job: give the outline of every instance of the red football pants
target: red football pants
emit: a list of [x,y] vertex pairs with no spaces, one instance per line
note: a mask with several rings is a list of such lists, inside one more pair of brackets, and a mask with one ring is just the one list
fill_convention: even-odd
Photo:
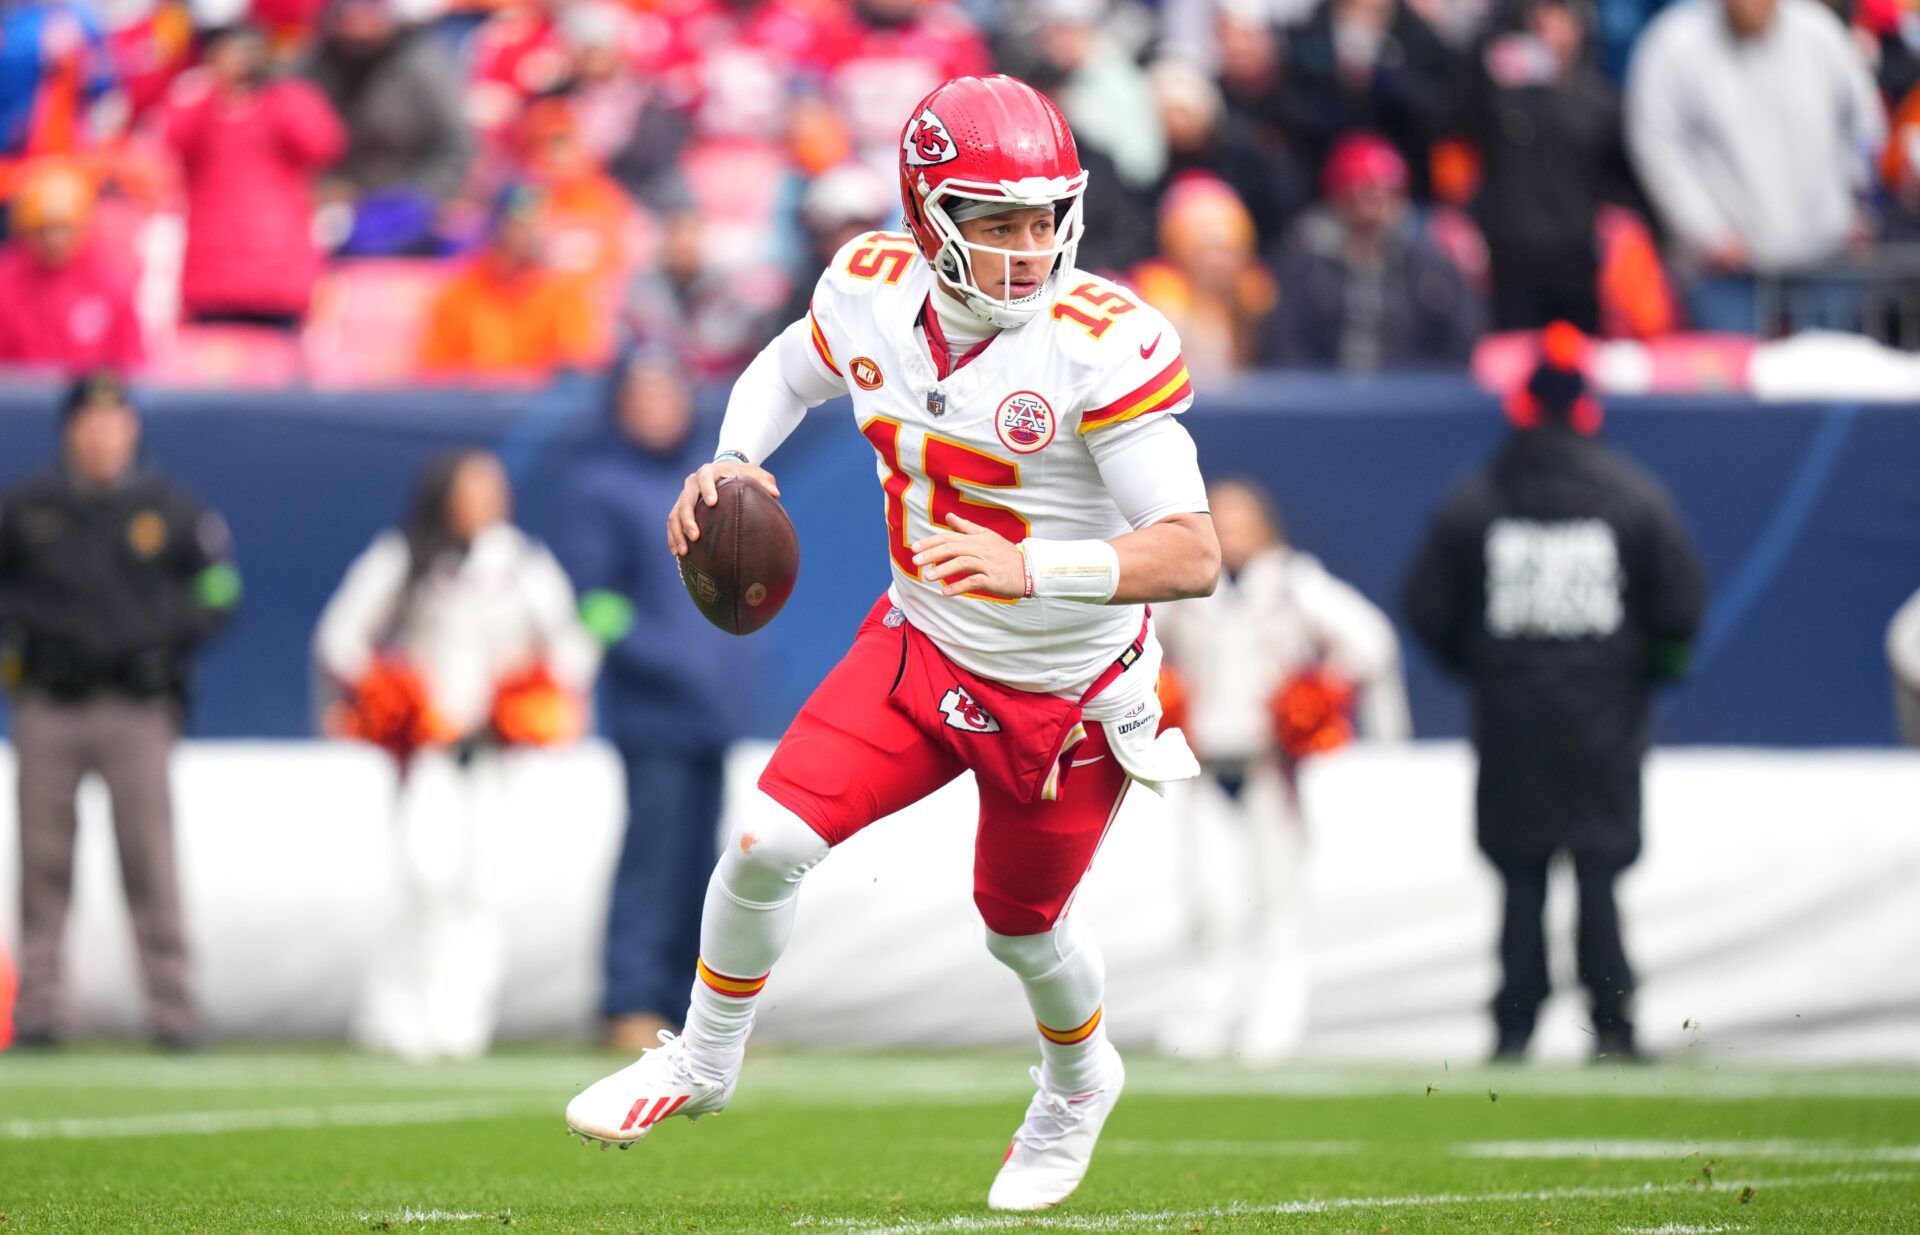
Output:
[[[890,606],[884,598],[863,623],[849,652],[815,691],[790,725],[758,783],[764,792],[807,822],[829,845],[837,845],[870,824],[929,795],[966,769],[888,700],[901,669],[901,632],[883,624]],[[1050,931],[1063,913],[1117,812],[1130,782],[1109,749],[1103,727],[1089,723],[1086,740],[1073,746],[1057,800],[1027,804],[981,783],[975,854],[973,899],[988,928],[1002,935],[1031,935]]]

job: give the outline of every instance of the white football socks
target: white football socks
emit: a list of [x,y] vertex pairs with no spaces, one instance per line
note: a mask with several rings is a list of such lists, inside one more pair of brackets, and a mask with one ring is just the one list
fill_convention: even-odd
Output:
[[1091,931],[1079,925],[1077,917],[1067,916],[1045,935],[1007,936],[987,931],[988,949],[1020,977],[1037,1023],[1043,1060],[1043,1077],[1049,1087],[1072,1095],[1101,1089],[1107,1080],[1103,1058],[1106,1039],[1104,1020],[1104,961]]
[[759,996],[770,972],[792,935],[800,880],[830,852],[827,843],[798,816],[759,792],[750,819],[730,837],[707,889],[701,929],[700,953],[684,1034],[692,1064],[716,1080],[732,1075],[740,1067]]
[[[692,1064],[715,1081],[731,1075],[740,1067],[760,994],[792,935],[800,881],[830,852],[827,843],[802,819],[760,792],[749,822],[731,836],[709,883],[702,920],[701,948],[684,1035]],[[1039,1032],[1045,1082],[1053,1089],[1072,1094],[1091,1092],[1105,1085],[1104,961],[1092,933],[1070,915],[1045,934],[1012,937],[987,931],[987,948],[1022,980]]]

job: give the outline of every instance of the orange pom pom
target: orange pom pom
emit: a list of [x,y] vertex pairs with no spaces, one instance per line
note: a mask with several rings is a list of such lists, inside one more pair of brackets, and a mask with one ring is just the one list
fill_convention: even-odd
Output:
[[1183,677],[1169,665],[1163,663],[1156,685],[1156,692],[1162,708],[1162,715],[1158,732],[1164,732],[1170,729],[1187,729],[1189,724],[1189,696]]
[[1270,704],[1276,738],[1284,754],[1297,761],[1337,749],[1351,740],[1354,735],[1351,713],[1354,694],[1353,686],[1339,675],[1323,668],[1304,670],[1287,681],[1272,697]]
[[536,665],[504,678],[497,687],[490,717],[494,732],[503,743],[511,745],[550,746],[567,744],[579,739],[584,729],[584,710],[579,699],[556,682],[545,665]]
[[328,728],[337,735],[369,742],[404,760],[423,747],[444,743],[454,736],[432,711],[426,684],[418,672],[401,658],[389,656],[379,658],[352,688],[347,699],[328,712]]

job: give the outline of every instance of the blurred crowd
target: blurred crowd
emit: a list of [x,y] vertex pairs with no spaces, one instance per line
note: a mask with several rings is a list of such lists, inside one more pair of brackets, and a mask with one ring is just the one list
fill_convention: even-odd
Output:
[[897,221],[897,132],[915,100],[948,76],[999,69],[1052,93],[1073,124],[1092,177],[1082,265],[1129,281],[1183,330],[1190,365],[1208,377],[1271,365],[1362,370],[1463,365],[1481,334],[1568,320],[1604,337],[1649,338],[1688,328],[1768,333],[1817,324],[1876,332],[1866,251],[1920,229],[1920,13],[1895,0],[1680,0],[1652,0],[518,0],[0,0],[0,365],[72,369],[104,364],[183,384],[359,386],[441,380],[537,380],[635,348],[675,356],[696,379],[726,379],[804,304],[823,261],[847,237]]

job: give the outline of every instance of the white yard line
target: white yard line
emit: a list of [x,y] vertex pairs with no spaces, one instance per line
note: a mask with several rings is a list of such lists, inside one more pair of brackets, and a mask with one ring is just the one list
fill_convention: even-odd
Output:
[[365,1213],[357,1215],[362,1222],[382,1221],[391,1224],[406,1225],[432,1223],[476,1221],[502,1222],[507,1215],[500,1213],[483,1213],[437,1209],[423,1210],[404,1208],[394,1215]]
[[[1445,1147],[1452,1156],[1479,1159],[1550,1160],[1610,1159],[1631,1161],[1700,1158],[1789,1160],[1813,1163],[1920,1163],[1920,1145],[1850,1145],[1843,1142],[1791,1140],[1737,1140],[1567,1139],[1464,1142]],[[1099,1144],[1102,1154],[1181,1157],[1276,1158],[1333,1157],[1401,1152],[1429,1152],[1429,1146],[1415,1142],[1336,1140],[1131,1139],[1107,1137]],[[1000,1143],[983,1141],[951,1142],[954,1147],[993,1149]]]
[[[1107,1137],[1100,1141],[1099,1151],[1102,1155],[1113,1154],[1147,1156],[1293,1158],[1343,1157],[1378,1152],[1382,1147],[1380,1143],[1356,1140],[1177,1140],[1167,1141]],[[1005,1139],[945,1139],[929,1143],[941,1148],[992,1154],[1005,1151]]]
[[1655,1227],[1624,1227],[1618,1228],[1619,1235],[1719,1235],[1723,1233],[1745,1231],[1745,1226],[1734,1224],[1692,1224],[1670,1223]]
[[390,1103],[214,1110],[109,1116],[0,1120],[0,1140],[106,1139],[171,1135],[207,1135],[243,1131],[290,1130],[444,1123],[490,1118],[529,1110],[526,1104],[490,1099],[413,1103]]
[[1304,1141],[1188,1140],[1157,1141],[1144,1139],[1105,1138],[1099,1146],[1101,1152],[1144,1156],[1251,1157],[1299,1158],[1306,1157],[1341,1157],[1377,1152],[1383,1147],[1379,1143],[1353,1140]]
[[1595,1186],[1501,1192],[1308,1199],[1265,1205],[1234,1204],[1177,1210],[1131,1211],[1100,1215],[1011,1214],[995,1217],[965,1215],[932,1221],[878,1225],[809,1216],[793,1221],[793,1227],[821,1227],[851,1235],[946,1235],[950,1233],[1035,1229],[1102,1232],[1148,1229],[1206,1220],[1330,1213],[1338,1211],[1627,1198],[1704,1191],[1716,1194],[1736,1194],[1742,1188],[1770,1189],[1906,1181],[1915,1178],[1911,1173],[1866,1172],[1769,1179],[1727,1180],[1704,1186],[1695,1181],[1679,1184],[1606,1187]]
[[1583,1159],[1653,1160],[1694,1156],[1726,1158],[1759,1158],[1814,1162],[1920,1162],[1920,1145],[1888,1145],[1868,1146],[1800,1140],[1751,1140],[1556,1139],[1470,1142],[1452,1146],[1453,1156],[1471,1158],[1533,1160]]

